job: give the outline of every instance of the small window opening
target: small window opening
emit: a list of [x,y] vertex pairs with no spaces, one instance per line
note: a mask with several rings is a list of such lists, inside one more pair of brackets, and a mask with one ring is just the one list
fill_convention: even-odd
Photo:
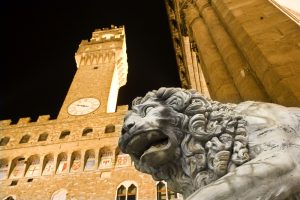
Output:
[[15,200],[14,197],[10,196],[4,199],[5,200]]
[[18,181],[19,180],[13,180],[10,185],[10,186],[14,186],[17,185]]
[[108,125],[107,125],[105,129],[105,133],[111,133],[115,132],[115,126],[112,124]]
[[93,132],[93,129],[91,128],[85,128],[83,131],[82,136],[87,136],[88,134]]
[[115,200],[126,200],[126,188],[122,185],[118,188],[117,193],[117,199]]
[[98,69],[98,67],[94,67],[93,69]]
[[22,143],[28,143],[29,139],[30,139],[30,135],[24,135],[21,139],[19,143],[21,144]]
[[2,138],[0,142],[0,146],[6,146],[8,143],[10,139],[9,137],[6,137]]
[[40,135],[38,139],[38,141],[46,141],[48,137],[48,134],[46,133],[44,133]]
[[133,183],[128,189],[128,195],[127,200],[136,200],[137,189],[135,185]]
[[70,131],[63,131],[60,136],[59,139],[63,139],[70,135]]
[[26,181],[28,182],[32,182],[33,180],[33,178],[30,178]]

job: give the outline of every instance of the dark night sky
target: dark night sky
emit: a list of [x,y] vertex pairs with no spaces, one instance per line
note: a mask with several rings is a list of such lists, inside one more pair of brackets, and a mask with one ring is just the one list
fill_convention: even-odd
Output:
[[108,27],[112,24],[117,25],[125,25],[129,71],[127,86],[122,88],[119,95],[118,104],[129,104],[134,97],[144,95],[147,91],[164,86],[180,86],[167,18],[163,0],[145,1],[130,0],[126,1],[114,1],[92,0],[79,1],[31,0],[24,1],[20,0],[2,0],[0,4],[1,41],[0,86],[0,119],[11,119],[15,121],[20,117],[32,117],[34,121],[38,115],[49,114],[55,118],[62,104],[76,70],[74,55],[81,40],[90,38],[93,31],[98,28]]

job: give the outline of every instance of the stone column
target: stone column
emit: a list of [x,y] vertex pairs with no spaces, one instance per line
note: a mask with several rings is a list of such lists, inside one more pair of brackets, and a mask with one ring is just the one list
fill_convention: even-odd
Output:
[[255,80],[250,71],[249,65],[243,57],[226,31],[224,27],[211,6],[208,2],[208,0],[196,0],[195,5],[198,9],[215,44],[229,72],[240,95],[243,100],[270,101],[264,89],[258,80]]
[[185,15],[185,19],[186,25],[189,29],[191,34],[194,39],[198,49],[199,55],[201,59],[201,64],[209,88],[211,92],[211,97],[219,101],[239,102],[241,99],[239,94],[235,86],[231,77],[228,72],[224,63],[213,41],[203,20],[199,15],[197,8],[192,4],[188,3],[186,8],[183,11]]

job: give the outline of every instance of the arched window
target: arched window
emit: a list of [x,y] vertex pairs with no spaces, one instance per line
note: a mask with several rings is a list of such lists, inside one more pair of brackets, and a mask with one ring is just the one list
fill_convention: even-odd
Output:
[[70,131],[68,130],[64,130],[66,131],[62,131],[60,136],[59,139],[63,139],[70,135]]
[[51,196],[51,200],[66,200],[67,198],[67,193],[68,193],[66,189],[61,189],[53,193],[52,198]]
[[35,155],[34,156],[30,156],[27,160],[26,165],[27,163],[26,172],[26,177],[30,177],[39,176],[40,174],[40,160],[39,156]]
[[136,183],[135,183],[132,181],[125,181],[121,183],[117,189],[117,191],[116,200],[136,200],[137,198],[137,188]]
[[166,188],[165,184],[163,182],[159,182],[157,185],[157,200],[165,200],[167,199]]
[[174,200],[178,199],[178,197],[177,193],[176,193],[172,191],[167,188],[165,183],[161,181],[159,183],[158,181],[157,188],[157,200]]
[[2,200],[16,200],[16,197],[14,195],[11,195],[6,197]]
[[38,141],[46,141],[48,137],[48,134],[47,133],[43,133],[42,135],[41,133],[38,139]]
[[24,135],[21,139],[19,143],[21,144],[22,143],[28,143],[29,139],[30,139],[30,135],[26,134],[27,135]]
[[128,189],[127,198],[127,200],[136,200],[137,189],[135,185],[133,184],[132,183]]
[[93,129],[91,128],[85,128],[82,133],[82,136],[87,136],[88,134],[93,132]]
[[0,146],[6,146],[8,143],[10,139],[10,137],[3,137],[0,142]]
[[111,133],[115,132],[115,126],[112,124],[108,124],[110,125],[107,125],[105,129],[105,133]]
[[126,188],[122,185],[118,188],[117,192],[117,196],[116,200],[126,200]]

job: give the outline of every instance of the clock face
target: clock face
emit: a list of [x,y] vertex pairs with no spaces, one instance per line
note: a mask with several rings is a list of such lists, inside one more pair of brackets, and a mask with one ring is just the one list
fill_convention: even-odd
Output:
[[82,98],[70,104],[68,108],[68,113],[72,115],[82,115],[90,113],[96,110],[100,105],[100,101],[98,99],[94,98]]

